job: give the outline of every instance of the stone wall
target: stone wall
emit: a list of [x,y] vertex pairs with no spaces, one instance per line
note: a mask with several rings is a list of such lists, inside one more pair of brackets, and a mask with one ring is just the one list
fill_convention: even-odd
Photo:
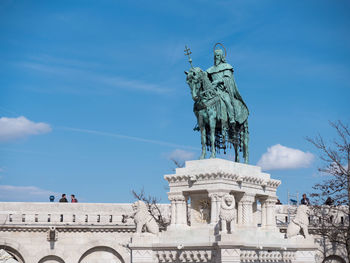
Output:
[[[82,262],[124,262],[130,262],[130,253],[127,247],[131,235],[134,231],[135,227],[132,220],[127,220],[124,224],[122,221],[122,215],[132,213],[131,204],[100,204],[78,203],[74,204],[70,203],[17,203],[7,202],[5,203],[0,203],[0,248],[4,248],[12,254],[20,262]],[[50,231],[53,235],[50,238]]]
[[[112,262],[131,262],[130,251],[128,245],[135,231],[135,226],[132,218],[122,222],[123,214],[132,214],[131,204],[120,204],[66,203],[27,203],[5,202],[0,204],[0,249],[3,248],[15,257],[21,263],[77,262],[83,263]],[[286,230],[288,217],[293,218],[296,208],[278,204],[275,209],[277,227],[283,232]],[[345,257],[344,250],[327,245],[327,255]],[[258,203],[255,224],[261,225],[261,207]],[[169,216],[170,210],[170,203],[161,205],[165,215]],[[319,260],[324,248],[321,239],[315,239],[320,241]],[[250,253],[246,252],[241,258],[249,258]],[[159,259],[163,258],[159,251]],[[338,258],[337,262],[343,262]]]

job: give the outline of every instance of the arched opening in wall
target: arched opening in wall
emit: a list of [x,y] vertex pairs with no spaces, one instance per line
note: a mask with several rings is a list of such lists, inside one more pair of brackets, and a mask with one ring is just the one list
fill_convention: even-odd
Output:
[[65,263],[60,257],[52,255],[48,255],[50,256],[47,256],[41,259],[38,263]]
[[90,249],[83,254],[78,262],[79,263],[99,263],[103,262],[116,263],[125,263],[123,259],[119,253],[113,249],[109,247],[103,246],[98,246],[100,247],[95,247]]
[[324,263],[346,263],[346,261],[342,258],[340,256],[334,255],[332,255],[327,257],[321,262]]
[[16,250],[11,247],[3,245],[0,245],[0,249],[3,249],[8,253],[16,260],[20,263],[25,263],[25,262],[21,254]]

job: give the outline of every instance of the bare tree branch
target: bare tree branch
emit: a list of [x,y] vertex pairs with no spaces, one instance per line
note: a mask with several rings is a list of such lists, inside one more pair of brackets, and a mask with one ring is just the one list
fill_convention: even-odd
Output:
[[[350,131],[347,125],[343,124],[340,120],[336,122],[330,122],[330,126],[335,129],[337,136],[331,143],[326,143],[322,136],[318,135],[314,138],[308,138],[306,139],[320,151],[320,159],[324,162],[324,166],[318,170],[327,175],[327,179],[320,183],[316,184],[313,188],[316,192],[311,194],[314,203],[313,210],[313,215],[316,220],[315,232],[333,244],[337,244],[345,247],[347,252],[348,260],[350,263],[350,228],[349,224],[350,212],[350,160]],[[323,205],[328,197],[334,205]],[[326,255],[326,250],[323,254]]]

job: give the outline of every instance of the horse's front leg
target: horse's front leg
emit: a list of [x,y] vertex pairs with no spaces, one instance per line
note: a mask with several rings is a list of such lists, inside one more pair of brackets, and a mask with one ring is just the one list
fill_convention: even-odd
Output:
[[205,125],[203,121],[203,116],[199,115],[198,122],[201,133],[201,138],[202,152],[200,158],[201,159],[205,159],[206,153],[206,132]]
[[235,156],[235,162],[240,162],[239,153],[239,147],[238,143],[236,143],[234,144]]
[[210,131],[211,149],[211,153],[210,158],[216,158],[215,138],[216,118],[216,114],[215,110],[211,109],[208,110],[209,120]]
[[249,139],[248,125],[247,121],[244,125],[244,138],[243,149],[243,153],[244,157],[243,155],[246,164],[248,164],[249,160],[249,147],[248,149]]

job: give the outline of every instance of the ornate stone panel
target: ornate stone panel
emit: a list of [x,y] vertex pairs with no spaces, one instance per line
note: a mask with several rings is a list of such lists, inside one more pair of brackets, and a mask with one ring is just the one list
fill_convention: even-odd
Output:
[[156,250],[158,251],[154,251],[155,257],[157,260],[157,262],[187,262],[215,262],[215,257],[216,255],[215,251],[211,250]]

